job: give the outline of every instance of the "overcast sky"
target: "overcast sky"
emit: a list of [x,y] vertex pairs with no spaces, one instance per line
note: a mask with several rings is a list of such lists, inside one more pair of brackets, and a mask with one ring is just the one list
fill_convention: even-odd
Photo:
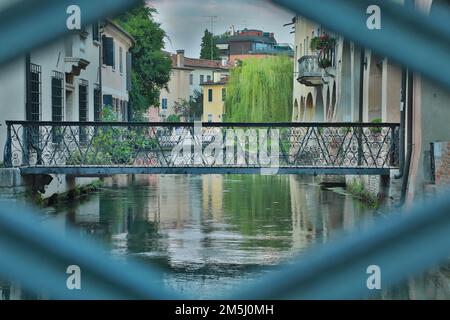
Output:
[[293,34],[290,34],[291,26],[283,27],[283,24],[290,22],[294,15],[293,13],[281,8],[275,6],[267,0],[148,0],[149,4],[157,9],[159,14],[154,18],[162,24],[162,28],[166,31],[170,40],[166,40],[166,50],[174,52],[178,49],[185,49],[187,57],[197,58],[200,53],[200,47],[201,41],[205,28],[211,29],[211,20],[208,16],[218,16],[214,25],[214,34],[220,34],[228,30],[231,25],[235,25],[236,31],[246,27],[250,29],[260,29],[269,32],[274,32],[276,39],[279,43],[293,43]]

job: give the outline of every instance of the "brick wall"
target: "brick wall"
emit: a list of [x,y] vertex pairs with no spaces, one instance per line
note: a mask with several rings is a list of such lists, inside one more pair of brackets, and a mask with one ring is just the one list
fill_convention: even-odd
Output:
[[450,142],[435,142],[433,145],[434,147],[432,151],[434,158],[434,167],[435,185],[446,185],[450,186]]

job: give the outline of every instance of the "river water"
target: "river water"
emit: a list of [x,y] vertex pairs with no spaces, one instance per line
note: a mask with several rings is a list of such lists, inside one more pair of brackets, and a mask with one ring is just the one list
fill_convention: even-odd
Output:
[[[352,230],[357,224],[368,228],[375,217],[374,210],[339,190],[327,190],[314,183],[314,178],[295,176],[212,175],[140,175],[136,176],[118,176],[106,179],[104,188],[78,201],[45,209],[53,228],[62,230],[73,225],[89,238],[94,238],[108,246],[114,255],[122,257],[130,256],[161,267],[166,270],[165,284],[172,289],[194,298],[212,298],[238,286],[244,281],[257,278],[281,263],[301,254],[315,243],[333,241],[333,235],[342,230]],[[448,276],[440,270],[436,273],[384,292],[380,298],[450,298]]]

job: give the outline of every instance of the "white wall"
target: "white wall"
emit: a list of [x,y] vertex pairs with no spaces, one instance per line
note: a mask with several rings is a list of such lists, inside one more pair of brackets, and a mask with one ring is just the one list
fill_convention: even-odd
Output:
[[21,120],[25,119],[25,57],[22,56],[5,65],[0,68],[0,146],[0,163],[3,163],[3,153],[7,136],[6,120]]
[[189,94],[190,96],[194,96],[194,91],[197,90],[202,93],[202,88],[200,85],[200,75],[204,75],[204,79],[205,83],[207,80],[207,76],[210,76],[212,81],[214,78],[214,70],[212,69],[196,69],[190,73],[194,74],[193,75],[193,83],[194,84],[190,85]]

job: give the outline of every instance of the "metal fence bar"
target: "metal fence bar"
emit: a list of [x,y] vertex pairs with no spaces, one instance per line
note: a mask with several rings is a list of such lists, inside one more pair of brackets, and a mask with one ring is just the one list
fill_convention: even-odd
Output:
[[66,23],[68,17],[67,8],[72,5],[78,5],[81,10],[81,18],[82,26],[88,25],[99,19],[121,13],[139,3],[141,1],[135,0],[113,0],[103,1],[81,0],[23,0],[13,4],[0,12],[0,58],[0,65],[18,56],[58,38],[69,32]]
[[[300,0],[273,0],[274,2],[292,10],[300,15],[318,23],[335,32],[340,34],[346,38],[373,50],[378,54],[386,56],[403,65],[408,66],[445,86],[450,89],[450,32],[449,15],[437,9],[442,14],[437,14],[431,18],[415,10],[390,1],[382,0]],[[365,13],[370,5],[378,5],[381,9],[382,30],[369,30],[366,25],[367,18],[370,16]]]

